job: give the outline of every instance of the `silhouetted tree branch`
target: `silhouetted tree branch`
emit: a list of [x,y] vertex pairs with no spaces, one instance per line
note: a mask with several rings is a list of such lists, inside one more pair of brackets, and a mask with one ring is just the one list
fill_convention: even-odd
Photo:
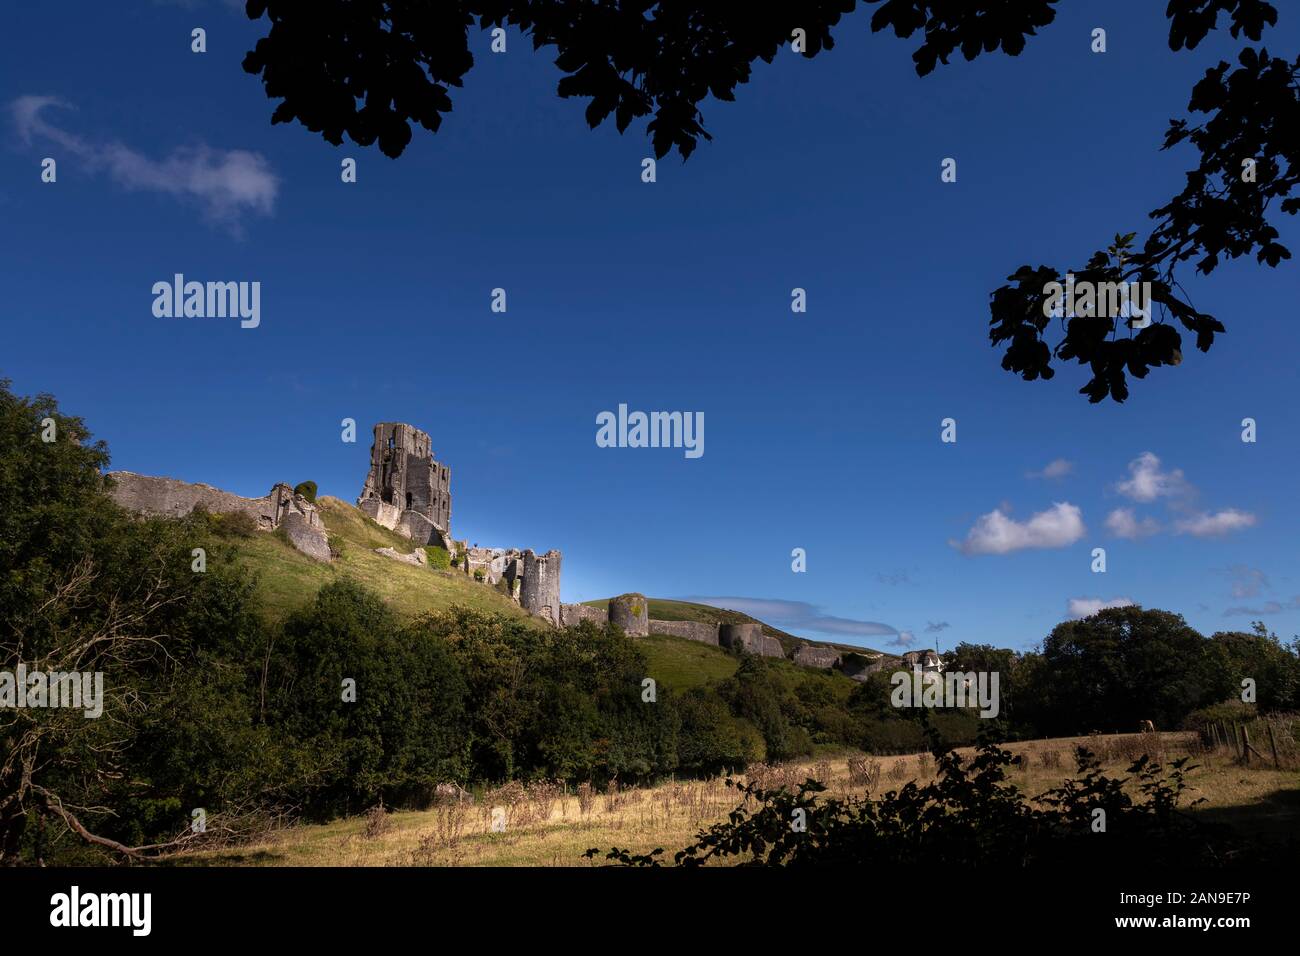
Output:
[[[410,141],[413,122],[435,133],[452,107],[450,92],[474,65],[469,32],[509,26],[529,37],[535,49],[555,48],[559,96],[587,99],[586,120],[593,129],[612,117],[620,133],[643,117],[657,157],[675,149],[686,160],[702,137],[711,140],[699,105],[708,97],[730,102],[758,59],[769,63],[800,29],[805,58],[834,47],[833,28],[858,6],[855,0],[809,0],[748,4],[668,0],[467,0],[433,3],[422,0],[248,0],[247,15],[271,25],[242,63],[247,72],[261,76],[268,97],[278,100],[272,123],[297,121],[337,146],[347,137],[397,158]],[[1272,267],[1291,256],[1266,216],[1276,199],[1285,214],[1297,212],[1297,170],[1300,57],[1293,63],[1249,46],[1240,52],[1236,69],[1221,61],[1194,87],[1187,110],[1207,117],[1199,126],[1172,119],[1162,149],[1188,142],[1201,154],[1181,193],[1149,214],[1156,224],[1136,252],[1132,232],[1073,271],[1022,264],[991,296],[990,341],[1004,350],[1002,366],[1028,380],[1051,379],[1053,359],[1089,366],[1092,378],[1079,390],[1094,403],[1128,398],[1128,376],[1144,379],[1151,369],[1182,362],[1182,338],[1174,323],[1195,335],[1196,348],[1207,352],[1225,325],[1193,306],[1177,280],[1178,265],[1195,259],[1195,271],[1208,275],[1223,260],[1250,254]],[[911,58],[922,77],[959,51],[968,60],[1000,49],[1013,57],[1055,17],[1055,0],[868,0],[871,31],[922,37]],[[1059,340],[1045,308],[1047,282],[1064,281],[1067,272],[1080,282],[1150,282],[1152,322],[1137,329],[1127,315],[1061,315]],[[1168,0],[1169,45],[1172,50],[1195,49],[1226,14],[1230,35],[1257,41],[1278,16],[1267,0]],[[1242,175],[1246,160],[1254,160],[1253,180]]]

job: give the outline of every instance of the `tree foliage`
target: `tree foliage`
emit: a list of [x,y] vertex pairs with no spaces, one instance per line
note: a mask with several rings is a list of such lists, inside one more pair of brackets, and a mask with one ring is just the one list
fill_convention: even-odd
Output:
[[[347,137],[397,158],[410,142],[413,123],[435,133],[452,107],[451,91],[474,65],[469,31],[510,27],[521,31],[537,49],[554,48],[559,97],[586,100],[586,120],[593,129],[612,118],[620,134],[642,118],[657,157],[676,149],[685,160],[708,134],[700,106],[707,98],[731,102],[759,59],[768,63],[802,30],[802,55],[809,58],[834,47],[834,29],[859,5],[853,0],[805,0],[757,5],[664,0],[594,3],[584,0],[477,0],[432,4],[411,0],[248,0],[247,15],[270,25],[243,61],[245,71],[260,76],[269,98],[277,100],[272,123],[297,121],[337,146]],[[1030,381],[1054,378],[1054,361],[1084,365],[1092,375],[1079,391],[1093,403],[1127,400],[1130,379],[1183,362],[1183,329],[1203,353],[1226,328],[1218,318],[1195,308],[1177,279],[1178,266],[1192,260],[1197,272],[1208,275],[1225,260],[1250,255],[1271,267],[1291,257],[1268,214],[1294,214],[1300,206],[1300,142],[1293,133],[1300,124],[1300,61],[1271,56],[1265,48],[1244,47],[1234,68],[1224,61],[1209,69],[1192,90],[1187,110],[1203,120],[1171,119],[1162,148],[1188,144],[1200,155],[1181,193],[1149,213],[1155,225],[1138,248],[1129,232],[1073,269],[1020,265],[990,297],[990,343],[1003,351],[1002,367]],[[967,60],[999,50],[1015,57],[1055,16],[1055,0],[867,0],[872,32],[892,31],[899,38],[921,37],[911,59],[923,77],[958,52]],[[1277,10],[1265,0],[1170,0],[1168,46],[1175,51],[1194,49],[1225,19],[1232,37],[1260,41],[1265,28],[1276,24]],[[1150,324],[1120,314],[1051,316],[1044,285],[1068,274],[1085,283],[1150,283]],[[1242,176],[1246,159],[1255,162],[1254,179]]]

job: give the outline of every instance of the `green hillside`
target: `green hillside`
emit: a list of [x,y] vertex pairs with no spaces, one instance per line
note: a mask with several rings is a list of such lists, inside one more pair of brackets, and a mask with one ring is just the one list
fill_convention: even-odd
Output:
[[654,634],[636,640],[637,647],[646,655],[649,675],[659,683],[677,690],[683,690],[729,677],[738,669],[740,661],[738,657],[719,647],[675,636]]
[[258,576],[258,595],[269,618],[280,619],[313,599],[321,586],[342,577],[352,577],[379,593],[401,616],[410,617],[458,604],[518,617],[529,616],[504,594],[457,571],[436,571],[428,567],[409,565],[375,553],[374,548],[390,547],[401,553],[412,553],[414,542],[382,527],[353,506],[337,498],[325,496],[317,500],[333,546],[341,549],[341,555],[329,564],[319,563],[296,550],[278,534],[258,533],[237,543],[238,557]]
[[[342,577],[352,577],[378,593],[399,615],[410,618],[458,604],[526,619],[530,616],[504,594],[457,571],[436,571],[428,567],[408,565],[376,553],[375,548],[388,547],[407,555],[415,550],[414,542],[382,527],[352,505],[337,498],[323,496],[317,501],[333,547],[342,553],[330,564],[319,563],[296,550],[279,534],[258,533],[237,541],[237,558],[258,576],[257,595],[269,619],[279,620],[311,601],[321,586]],[[650,675],[664,685],[681,691],[732,676],[740,659],[725,649],[674,636],[653,634],[636,642],[646,655]],[[652,619],[729,623],[761,623],[765,633],[780,640],[788,656],[803,640],[740,612],[687,602],[649,599],[649,614]],[[774,666],[804,671],[787,661],[773,661]],[[593,606],[605,607],[607,600],[586,602]]]

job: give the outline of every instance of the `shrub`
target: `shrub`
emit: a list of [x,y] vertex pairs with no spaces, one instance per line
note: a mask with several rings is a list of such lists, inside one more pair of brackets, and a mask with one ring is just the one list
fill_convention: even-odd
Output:
[[371,808],[365,815],[366,822],[364,830],[364,834],[367,839],[375,839],[389,831],[391,824],[388,813],[381,800],[378,804]]
[[868,757],[850,757],[848,761],[849,781],[851,785],[864,787],[868,792],[875,789],[879,783],[881,772],[881,765],[879,761]]
[[317,495],[317,484],[313,481],[310,480],[299,483],[294,489],[295,495],[300,495],[306,499],[309,503],[315,503]]
[[485,571],[481,568],[473,570],[473,576],[475,580],[481,582],[485,580],[486,576]]
[[[938,765],[938,778],[922,786],[911,784],[877,799],[823,797],[825,786],[811,779],[793,791],[727,781],[745,799],[725,820],[700,831],[694,843],[676,852],[671,861],[680,866],[698,866],[715,859],[754,864],[973,866],[1055,864],[1123,866],[1129,864],[1192,865],[1223,861],[1242,849],[1224,830],[1200,822],[1179,810],[1188,787],[1183,777],[1193,768],[1184,757],[1163,766],[1143,756],[1131,765],[1126,778],[1107,778],[1093,753],[1078,747],[1076,775],[1033,799],[1005,780],[1014,756],[985,738],[973,759],[943,750],[934,734],[929,739]],[[616,847],[603,854],[606,859],[626,866],[661,866],[662,848],[641,856]],[[1111,839],[1095,839],[1089,822],[1098,806],[1105,807]],[[796,809],[805,812],[809,825],[806,831],[794,831],[789,824]],[[593,847],[585,854],[590,859],[603,852]]]
[[453,566],[453,561],[448,550],[431,544],[424,549],[428,558],[429,567],[435,570],[446,570]]
[[1209,724],[1221,722],[1225,724],[1250,722],[1256,719],[1258,712],[1256,707],[1237,700],[1229,700],[1222,703],[1210,705],[1191,712],[1182,723],[1182,728],[1186,730],[1204,731]]
[[245,538],[252,537],[257,531],[257,521],[253,516],[245,512],[234,512],[209,516],[209,525],[214,533],[222,537],[239,538]]

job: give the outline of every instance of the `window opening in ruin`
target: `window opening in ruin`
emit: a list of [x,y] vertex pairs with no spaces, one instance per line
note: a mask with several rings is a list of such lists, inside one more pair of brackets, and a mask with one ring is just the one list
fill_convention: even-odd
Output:
[[407,492],[405,496],[406,500],[406,507],[408,510],[411,509],[412,503],[412,493]]

